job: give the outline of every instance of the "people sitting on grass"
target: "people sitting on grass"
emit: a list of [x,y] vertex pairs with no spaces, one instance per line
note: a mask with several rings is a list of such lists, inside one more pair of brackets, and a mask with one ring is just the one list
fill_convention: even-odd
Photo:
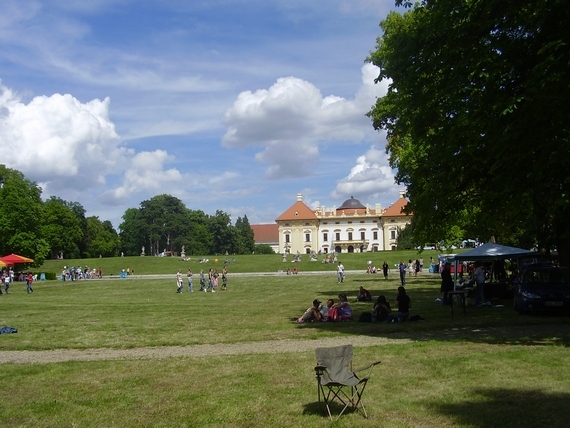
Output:
[[372,301],[372,297],[369,291],[367,290],[362,286],[360,286],[359,289],[359,294],[356,299],[356,301]]
[[391,308],[384,295],[380,295],[377,300],[373,308],[372,313],[372,322],[388,322],[392,321],[393,317],[391,314]]
[[395,305],[397,309],[397,312],[394,320],[397,322],[403,322],[408,320],[409,316],[409,310],[411,307],[411,298],[407,295],[404,287],[400,286],[398,289],[398,293],[395,301]]
[[297,323],[301,323],[319,321],[326,321],[328,316],[329,309],[333,306],[334,302],[332,299],[328,299],[327,305],[323,305],[322,302],[317,299],[315,299],[312,306],[308,308],[305,312],[301,317],[297,319]]
[[328,316],[328,321],[334,321],[332,322],[341,321],[345,321],[352,320],[352,308],[348,302],[346,294],[342,293],[338,295],[339,299],[339,302],[335,304],[329,309]]

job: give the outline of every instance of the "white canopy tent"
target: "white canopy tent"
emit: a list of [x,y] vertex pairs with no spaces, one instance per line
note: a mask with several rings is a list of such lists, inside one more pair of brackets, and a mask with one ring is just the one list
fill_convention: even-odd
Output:
[[456,255],[454,259],[460,261],[492,260],[500,259],[513,258],[524,256],[529,256],[535,254],[534,251],[513,247],[505,246],[493,243],[486,243],[472,250]]
[[537,254],[536,252],[519,248],[500,245],[493,243],[486,243],[472,250],[459,254],[454,257],[455,270],[454,283],[456,285],[458,284],[457,279],[458,265],[463,261],[499,260],[500,259],[516,259],[526,257],[531,257]]

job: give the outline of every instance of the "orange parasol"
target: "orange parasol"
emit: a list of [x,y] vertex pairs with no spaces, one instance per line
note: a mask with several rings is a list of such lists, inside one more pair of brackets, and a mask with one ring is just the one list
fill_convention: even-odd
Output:
[[22,256],[15,254],[11,254],[3,257],[0,257],[0,261],[6,264],[7,265],[13,265],[19,263],[33,263],[34,261],[33,259]]

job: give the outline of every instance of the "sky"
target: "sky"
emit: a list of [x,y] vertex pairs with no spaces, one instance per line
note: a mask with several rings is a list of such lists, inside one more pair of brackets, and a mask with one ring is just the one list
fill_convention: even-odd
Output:
[[364,204],[388,206],[400,196],[385,150],[385,133],[374,130],[366,114],[387,88],[387,82],[374,83],[379,70],[365,61],[381,33],[379,24],[395,6],[392,0],[4,0],[0,4],[0,164],[20,171],[41,187],[44,200],[52,196],[82,204],[87,214],[120,225],[124,211],[162,193],[177,197],[190,209],[213,215],[218,209],[231,215],[232,221],[247,214],[250,224],[271,223],[294,202],[299,192],[310,208],[339,206],[352,195]]

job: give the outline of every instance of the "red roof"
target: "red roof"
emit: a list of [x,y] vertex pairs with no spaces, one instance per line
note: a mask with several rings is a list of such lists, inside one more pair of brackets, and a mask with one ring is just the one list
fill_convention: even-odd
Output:
[[306,220],[316,220],[318,219],[314,212],[307,205],[301,201],[297,201],[289,208],[275,220],[277,221],[283,221]]
[[401,197],[383,212],[382,216],[385,217],[404,216],[409,215],[403,212],[403,209],[408,203],[407,199]]
[[252,230],[254,233],[254,239],[255,243],[262,243],[279,242],[279,228],[278,224],[258,224],[256,225],[250,225]]

